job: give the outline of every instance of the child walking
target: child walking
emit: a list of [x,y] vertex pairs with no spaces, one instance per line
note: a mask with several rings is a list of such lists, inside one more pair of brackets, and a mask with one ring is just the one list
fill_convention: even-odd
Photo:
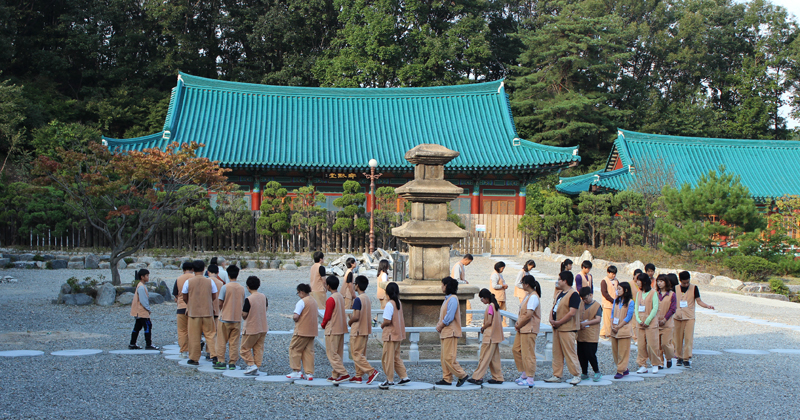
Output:
[[382,288],[382,283],[386,283],[388,282],[388,276],[389,264],[388,260],[383,259],[379,263],[377,270],[376,282],[377,290],[377,297],[380,302],[381,309],[385,309],[386,304],[388,301],[385,291],[385,284],[384,284]]
[[[293,314],[293,319],[295,323],[294,333],[291,340],[289,348],[290,365],[293,372],[285,376],[290,379],[304,379],[313,380],[314,368],[314,340],[317,335],[318,329],[317,319],[318,317],[318,308],[315,299],[310,296],[311,292],[311,287],[307,284],[298,284],[297,289],[297,294],[300,299],[296,305]],[[305,372],[305,377],[301,371],[301,367]]]
[[518,274],[515,281],[514,296],[518,298],[521,305],[523,299],[526,295],[522,282],[523,277],[527,275],[532,275],[530,271],[536,267],[535,260],[527,260]]
[[536,338],[540,329],[541,317],[541,307],[540,303],[541,291],[540,285],[532,275],[525,275],[522,280],[524,290],[526,294],[520,305],[518,320],[514,327],[517,331],[513,345],[512,350],[516,367],[520,374],[519,378],[515,381],[517,385],[533,387],[536,368],[536,356],[535,352]]
[[579,293],[582,301],[580,313],[581,317],[577,339],[577,352],[582,371],[581,380],[588,379],[588,365],[591,364],[594,374],[592,381],[597,382],[603,377],[599,371],[597,358],[596,354],[598,346],[600,331],[600,327],[603,311],[600,303],[594,301],[592,291],[589,287],[583,287]]
[[369,284],[367,277],[363,276],[358,276],[355,280],[355,288],[357,295],[353,302],[352,313],[348,322],[350,329],[350,345],[355,371],[355,376],[349,380],[354,383],[362,383],[363,379],[363,375],[369,374],[366,384],[371,384],[375,379],[379,372],[370,365],[366,357],[367,343],[369,336],[372,332],[371,311],[371,303],[369,298],[365,293]]
[[131,310],[130,314],[135,318],[135,322],[130,341],[129,349],[135,350],[142,349],[137,344],[138,337],[141,330],[144,329],[144,333],[146,346],[145,350],[159,350],[159,348],[152,345],[152,336],[151,309],[149,303],[149,297],[146,284],[149,280],[149,271],[145,269],[139,269],[135,274],[135,278],[139,283],[135,291],[133,300],[131,304]]
[[[459,284],[470,284],[466,279],[466,267],[471,264],[474,258],[470,253],[464,255],[460,261],[453,265],[451,269],[450,275],[453,279],[457,280]],[[467,312],[465,321],[468,326],[472,321],[472,314],[468,313]],[[467,311],[471,310],[471,301],[467,299],[466,304],[466,309]]]
[[245,300],[242,311],[242,318],[246,321],[242,339],[241,352],[241,356],[248,365],[244,374],[250,376],[257,376],[263,360],[264,344],[265,338],[268,332],[267,316],[268,302],[266,296],[258,292],[260,285],[260,279],[255,276],[249,276],[246,281],[246,285],[250,294]]
[[[658,318],[659,326],[660,360],[664,361],[667,368],[672,368],[672,359],[674,355],[673,342],[674,315],[677,308],[677,301],[672,283],[667,275],[658,275],[656,282],[658,289],[659,305]],[[659,368],[663,367],[665,365],[660,365]]]
[[327,277],[326,282],[326,290],[332,294],[327,300],[323,319],[321,326],[324,330],[326,349],[326,354],[332,369],[331,375],[327,380],[337,385],[350,379],[350,377],[343,363],[343,357],[344,335],[348,333],[348,329],[343,296],[338,292],[339,284],[339,280],[337,276],[332,275]]
[[628,366],[631,346],[631,339],[633,328],[632,321],[634,313],[634,305],[632,301],[632,292],[630,284],[626,283],[620,283],[617,287],[617,296],[612,307],[612,319],[611,336],[612,352],[616,368],[615,379],[619,379],[629,374]]
[[637,360],[639,367],[638,374],[648,373],[647,363],[648,355],[652,368],[652,373],[657,373],[660,364],[659,335],[657,315],[659,310],[659,303],[657,292],[651,288],[650,277],[646,274],[640,274],[637,278],[637,284],[641,290],[637,294],[635,302],[636,304],[635,316],[639,329]]
[[581,272],[575,276],[575,286],[576,291],[580,292],[584,287],[588,287],[593,293],[593,276],[589,273],[592,267],[592,263],[588,260],[584,260],[581,264]]
[[387,303],[383,313],[382,332],[383,349],[382,356],[382,367],[386,377],[386,381],[379,385],[379,388],[385,390],[394,385],[394,379],[395,371],[400,379],[397,385],[402,385],[410,382],[403,362],[400,356],[400,343],[406,338],[404,318],[399,298],[399,288],[395,282],[386,285]]
[[617,296],[616,290],[619,283],[616,279],[617,269],[614,265],[607,268],[607,273],[606,277],[602,279],[600,284],[602,299],[602,320],[600,333],[600,337],[606,339],[610,337],[611,329],[611,310],[613,303]]
[[344,299],[344,305],[345,309],[352,309],[353,301],[357,295],[355,291],[354,280],[355,276],[353,272],[356,266],[356,262],[354,258],[348,258],[345,263],[347,268],[344,275],[345,282],[342,291],[342,295]]
[[437,382],[436,385],[442,385],[446,386],[451,385],[454,375],[458,379],[457,386],[459,387],[463,385],[469,377],[457,361],[457,353],[458,339],[462,336],[461,321],[461,316],[457,294],[458,286],[458,281],[450,277],[446,277],[442,279],[442,291],[445,295],[444,301],[440,310],[439,322],[437,323],[436,330],[440,333],[441,349],[441,362],[443,374],[443,379]]
[[[245,289],[237,281],[240,269],[235,265],[230,265],[226,271],[229,281],[221,287],[218,297],[220,308],[220,314],[217,329],[216,346],[216,354],[219,360],[214,364],[214,369],[235,369],[239,358],[241,325],[245,296]],[[226,367],[226,347],[228,348],[229,354],[228,362]]]
[[697,304],[704,308],[714,310],[714,306],[708,305],[701,300],[699,290],[696,285],[690,283],[690,273],[687,271],[683,271],[678,274],[680,285],[675,292],[678,305],[675,316],[674,336],[675,354],[678,359],[676,365],[691,369],[691,361],[693,345],[693,336],[695,321],[695,309]]
[[[499,306],[500,310],[506,310],[506,291],[508,287],[504,279],[502,274],[505,268],[505,262],[499,261],[494,266],[494,272],[490,275],[491,292],[494,296]],[[507,326],[506,320],[503,320],[503,327]]]
[[502,323],[501,324],[502,316],[499,312],[500,308],[495,296],[489,290],[484,288],[479,292],[479,296],[483,304],[487,305],[484,315],[483,325],[480,330],[483,336],[480,352],[479,365],[468,382],[478,385],[482,383],[488,367],[491,373],[491,378],[489,382],[493,384],[499,384],[503,382],[499,345],[504,339]]
[[550,319],[550,323],[553,329],[553,355],[552,364],[553,376],[545,381],[557,383],[562,381],[564,362],[565,358],[569,372],[574,377],[568,382],[574,386],[581,382],[578,369],[579,365],[576,348],[576,338],[579,326],[577,320],[581,302],[579,294],[572,288],[574,281],[573,274],[569,271],[564,271],[560,273],[554,296],[554,303]]

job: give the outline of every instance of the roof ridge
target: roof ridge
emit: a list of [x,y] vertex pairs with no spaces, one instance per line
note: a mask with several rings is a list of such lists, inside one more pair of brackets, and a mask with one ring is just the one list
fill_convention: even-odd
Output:
[[692,141],[708,146],[747,147],[757,147],[762,148],[766,146],[777,147],[796,148],[800,148],[800,141],[792,140],[778,140],[740,139],[714,138],[685,136],[654,134],[644,133],[618,129],[621,136],[625,141],[643,141],[678,144],[682,145]]

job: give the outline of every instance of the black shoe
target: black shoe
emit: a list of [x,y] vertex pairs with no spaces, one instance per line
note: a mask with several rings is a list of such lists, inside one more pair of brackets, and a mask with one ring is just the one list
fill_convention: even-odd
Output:
[[666,365],[667,369],[673,368],[672,367],[672,362],[671,360],[667,362]]
[[189,359],[187,362],[188,365],[192,365],[197,366],[200,364],[198,363],[200,362],[196,361]]
[[223,370],[227,368],[226,364],[223,362],[221,363],[215,363],[213,366],[214,369],[219,370]]
[[211,360],[211,362],[216,364],[217,362],[218,364],[218,358],[216,357],[212,357]]
[[481,385],[483,382],[483,380],[477,380],[473,378],[471,378],[467,379],[467,383],[468,382],[475,385]]
[[684,360],[683,362],[683,366],[688,369],[691,369],[691,362],[688,360]]
[[145,350],[160,350],[160,348],[156,346],[155,346],[150,345],[146,346]]
[[435,385],[445,386],[449,386],[452,385],[451,383],[446,381],[443,379],[441,380],[436,382]]
[[659,370],[663,370],[665,368],[662,366],[657,366],[658,371]]
[[458,379],[457,384],[457,385],[455,386],[460,387],[469,379],[470,379],[468,374],[467,376],[466,376],[462,378]]
[[141,350],[142,348],[137,345],[133,344],[135,345],[129,345],[129,349],[132,350]]
[[228,365],[228,369],[231,370],[235,370],[236,368],[236,364],[234,363],[229,363]]
[[378,388],[382,390],[388,390],[390,386],[394,386],[394,383],[389,381],[385,381],[385,382],[379,385]]
[[492,384],[501,384],[505,383],[503,381],[499,381],[492,379],[491,379],[487,381],[487,383]]
[[401,379],[398,383],[398,385],[403,385],[412,381],[411,380],[410,378],[404,378],[406,379]]
[[676,364],[678,366],[683,366],[683,359],[678,358]]

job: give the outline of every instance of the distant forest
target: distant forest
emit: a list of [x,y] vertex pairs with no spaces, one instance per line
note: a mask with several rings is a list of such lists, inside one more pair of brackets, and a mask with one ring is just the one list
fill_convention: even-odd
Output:
[[237,1],[141,0],[0,0],[0,157],[6,179],[27,180],[29,164],[37,154],[53,154],[57,147],[79,147],[102,134],[125,138],[160,132],[178,72],[233,81],[294,86],[367,87],[371,88],[435,86],[505,79],[519,137],[550,145],[579,145],[583,161],[578,171],[592,170],[604,163],[618,128],[651,133],[724,138],[797,139],[797,130],[789,130],[778,109],[788,105],[800,117],[800,44],[797,21],[788,19],[784,8],[759,0],[742,3],[725,0],[553,0],[531,1],[475,0],[241,0]]

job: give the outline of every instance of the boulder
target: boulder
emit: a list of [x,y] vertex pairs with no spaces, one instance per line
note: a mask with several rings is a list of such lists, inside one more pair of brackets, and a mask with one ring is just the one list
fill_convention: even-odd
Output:
[[149,297],[149,303],[152,304],[160,304],[164,303],[165,300],[163,296],[159,294],[150,294]]
[[787,296],[779,294],[769,293],[747,293],[747,295],[752,296],[765,298],[783,301],[790,301],[790,300]]
[[789,290],[793,293],[800,293],[800,285],[786,285]]
[[644,271],[644,264],[640,261],[637,260],[630,264],[624,267],[623,272],[625,274],[628,276],[632,276],[635,270],[640,269],[643,273]]
[[36,268],[36,265],[34,261],[17,261],[13,263],[15,267],[15,268],[26,269],[31,269]]
[[129,269],[133,269],[137,270],[145,268],[147,268],[147,263],[137,262],[127,265],[128,270]]
[[83,306],[92,304],[94,300],[92,297],[84,293],[79,293],[75,294],[63,295],[63,300],[65,304],[70,305]]
[[713,286],[733,289],[738,290],[742,289],[744,285],[741,281],[733,279],[723,276],[716,276],[708,283]]
[[116,288],[109,283],[105,283],[100,286],[97,293],[96,304],[102,306],[111,306],[116,300]]
[[69,258],[69,262],[79,262],[83,263],[84,261],[84,257],[82,256],[73,256]]
[[110,261],[110,255],[102,255],[100,256],[99,257],[100,261]]
[[298,270],[298,266],[293,263],[286,263],[288,264],[285,264],[281,267],[285,270]]
[[56,257],[54,255],[46,254],[42,256],[42,257],[44,261],[51,261],[56,259]]
[[704,285],[708,285],[714,277],[712,274],[696,272],[690,272],[691,282]]
[[60,259],[55,259],[57,260],[50,261],[50,262],[52,269],[64,269],[68,268],[68,261]]
[[42,261],[34,261],[36,268],[42,269],[45,268],[46,262]]
[[70,285],[66,283],[62,284],[60,289],[60,293],[65,294],[70,294],[72,291],[72,289]]
[[95,269],[99,268],[99,265],[100,259],[97,255],[93,254],[90,254],[85,257],[85,261],[84,266],[87,269]]
[[259,269],[259,262],[255,260],[246,260],[246,268],[251,270],[255,269]]
[[125,259],[122,259],[118,261],[117,266],[118,269],[126,269],[127,267],[127,263],[123,260]]
[[98,263],[98,268],[101,269],[110,269],[110,263],[105,261]]
[[546,256],[550,256],[552,253],[551,249],[548,247],[546,247],[543,252],[544,255]]
[[585,250],[579,258],[575,261],[575,265],[580,265],[583,261],[587,261],[592,262],[592,256],[589,250]]
[[606,260],[600,259],[595,259],[591,262],[593,262],[593,269],[598,268],[596,269],[600,269],[602,273],[605,273],[606,268],[613,264],[612,263]]
[[155,261],[157,261],[152,257],[139,257],[136,259],[136,263],[140,263],[149,264]]
[[33,261],[34,256],[35,255],[30,253],[27,253],[19,255],[18,260],[19,261]]
[[366,266],[362,265],[358,267],[356,271],[357,271],[357,274],[361,275],[365,274],[368,270]]
[[133,302],[134,293],[128,292],[124,292],[117,297],[116,301],[119,303],[123,305],[129,305]]
[[10,258],[0,258],[0,268],[2,268],[11,263],[11,262]]
[[332,271],[334,275],[339,276],[339,277],[343,276],[345,272],[342,268],[338,266],[333,266],[330,271]]
[[271,260],[269,263],[269,268],[272,269],[279,269],[282,262],[280,259],[275,259],[277,260]]
[[551,254],[552,261],[559,262],[559,263],[569,259],[568,257],[562,254]]
[[163,268],[165,269],[172,270],[178,270],[181,268],[175,265],[167,265]]
[[68,264],[67,268],[72,269],[84,269],[84,263],[82,262],[76,262],[70,261]]
[[741,290],[742,292],[755,293],[762,293],[771,292],[771,289],[769,285],[762,283],[746,282]]
[[5,252],[2,256],[3,258],[7,258],[12,262],[16,261],[20,258],[16,255],[10,254],[5,254]]
[[164,267],[163,263],[159,261],[154,261],[148,264],[148,268],[153,269],[163,269]]

